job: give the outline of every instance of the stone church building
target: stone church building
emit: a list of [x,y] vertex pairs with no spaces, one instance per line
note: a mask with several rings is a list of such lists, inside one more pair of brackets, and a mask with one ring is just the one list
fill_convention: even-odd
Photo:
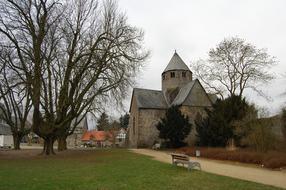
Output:
[[199,113],[203,117],[205,114],[205,108],[210,108],[216,99],[216,96],[207,94],[205,90],[198,79],[193,80],[192,73],[188,67],[176,52],[174,54],[161,76],[162,90],[154,90],[135,88],[133,90],[130,108],[130,115],[128,135],[128,146],[137,148],[142,147],[152,147],[155,141],[159,141],[159,132],[156,127],[156,125],[165,114],[166,110],[173,105],[180,105],[180,108],[183,114],[187,115],[193,125],[192,133],[184,140],[190,145],[194,143],[195,139],[195,134],[194,120]]

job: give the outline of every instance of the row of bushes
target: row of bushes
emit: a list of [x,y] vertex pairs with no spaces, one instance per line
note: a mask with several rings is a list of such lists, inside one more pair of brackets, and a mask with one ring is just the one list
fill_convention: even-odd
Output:
[[244,163],[257,164],[262,166],[263,167],[274,169],[280,169],[285,168],[286,170],[286,152],[270,151],[266,153],[256,152],[252,150],[247,150],[241,149],[230,151],[223,148],[214,148],[192,147],[184,147],[176,150],[178,152],[186,154],[190,156],[195,156],[195,152],[196,150],[200,150],[200,156],[204,158],[208,158],[212,159],[221,160],[235,161]]

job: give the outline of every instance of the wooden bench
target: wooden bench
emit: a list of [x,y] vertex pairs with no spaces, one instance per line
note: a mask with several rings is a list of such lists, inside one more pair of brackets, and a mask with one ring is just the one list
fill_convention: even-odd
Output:
[[184,167],[185,163],[188,167],[189,172],[192,169],[196,167],[200,169],[201,171],[201,166],[199,162],[190,161],[190,157],[188,155],[175,153],[171,153],[172,159],[172,164],[176,165],[177,166],[178,164],[182,164]]

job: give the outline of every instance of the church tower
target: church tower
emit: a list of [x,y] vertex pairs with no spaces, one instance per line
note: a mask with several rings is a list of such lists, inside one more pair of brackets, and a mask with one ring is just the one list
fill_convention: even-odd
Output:
[[180,89],[188,83],[192,81],[192,73],[189,69],[188,67],[176,52],[174,54],[173,56],[169,62],[167,66],[163,72],[161,78],[162,76],[162,90],[165,96],[169,103],[171,103],[174,99],[178,93]]

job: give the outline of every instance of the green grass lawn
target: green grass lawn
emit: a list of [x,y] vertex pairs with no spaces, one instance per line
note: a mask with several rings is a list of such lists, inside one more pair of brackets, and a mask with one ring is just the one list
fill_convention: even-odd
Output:
[[54,190],[58,189],[62,190],[66,189],[70,190],[75,189],[89,190],[128,189],[142,190],[159,189],[176,189],[180,190],[187,189],[235,190],[257,189],[261,190],[268,189],[279,189],[273,187],[216,175],[198,171],[188,172],[186,168],[178,167],[152,160],[151,158],[133,153],[123,149],[110,149],[110,150],[70,151],[49,157],[37,156],[33,156],[18,158],[6,158],[0,155],[0,189],[7,190],[13,189],[18,190],[31,190],[35,189],[40,190],[44,190],[49,189]]

